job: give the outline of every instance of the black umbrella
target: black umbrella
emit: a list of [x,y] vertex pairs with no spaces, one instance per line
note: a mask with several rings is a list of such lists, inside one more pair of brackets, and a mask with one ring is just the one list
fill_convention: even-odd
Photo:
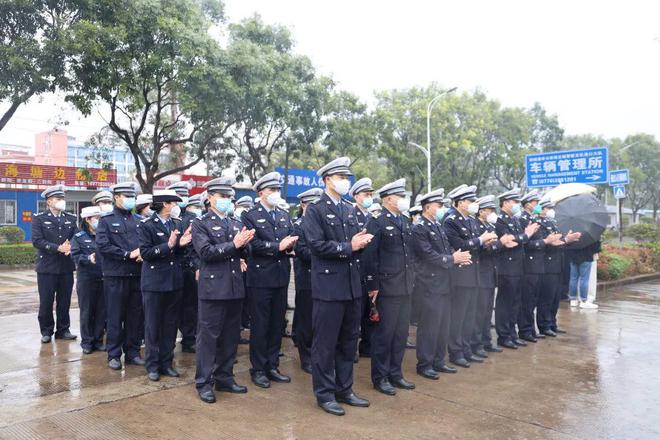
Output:
[[571,248],[582,249],[600,240],[602,234],[606,228],[609,221],[608,213],[605,207],[596,197],[591,194],[581,194],[566,198],[557,203],[555,209],[559,229],[562,233],[566,233],[570,231],[583,233],[578,243],[571,244]]

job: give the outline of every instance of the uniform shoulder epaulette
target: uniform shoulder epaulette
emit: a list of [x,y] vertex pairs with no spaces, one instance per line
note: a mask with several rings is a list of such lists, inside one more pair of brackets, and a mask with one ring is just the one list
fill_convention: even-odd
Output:
[[80,237],[86,234],[86,232],[84,231],[80,231],[75,234],[76,237]]
[[211,212],[206,212],[206,213],[202,215],[203,216],[199,218],[201,219],[206,219],[210,218],[211,214]]
[[42,215],[44,213],[42,212],[38,212],[40,213],[35,213],[34,212],[33,217],[37,217]]
[[299,217],[294,223],[294,224],[299,225],[303,224],[302,223],[303,217]]
[[149,219],[150,221],[151,217],[144,217],[146,218],[140,219],[141,224],[142,223],[146,223]]
[[456,215],[455,214],[451,214],[447,216],[447,218],[452,219],[456,219]]
[[66,215],[76,218],[77,218],[77,215],[74,214],[69,212],[63,211],[63,214]]
[[321,198],[319,198],[314,200],[310,203],[314,204],[318,204],[321,200]]

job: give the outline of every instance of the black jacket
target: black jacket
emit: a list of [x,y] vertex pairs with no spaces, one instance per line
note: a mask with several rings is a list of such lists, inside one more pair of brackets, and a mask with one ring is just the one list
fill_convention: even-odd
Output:
[[142,291],[163,292],[169,292],[183,288],[183,257],[186,248],[178,245],[183,231],[181,219],[171,218],[171,230],[178,230],[180,234],[174,247],[170,248],[168,244],[170,231],[154,212],[150,217],[143,219],[139,230],[140,253],[144,261],[141,274],[141,287]]
[[451,275],[454,264],[453,251],[446,234],[441,226],[437,223],[433,222],[422,216],[420,222],[413,227],[413,246],[416,264],[416,273],[415,284],[421,294],[426,295],[438,295],[451,293]]
[[66,255],[58,251],[57,248],[67,240],[72,244],[72,239],[77,231],[76,224],[76,217],[72,214],[63,212],[56,218],[50,210],[47,211],[33,216],[31,228],[32,240],[32,244],[38,251],[35,267],[37,273],[59,274],[70,273],[75,270],[75,265],[70,255]]
[[140,226],[140,220],[129,211],[115,207],[113,210],[100,218],[96,236],[97,248],[103,259],[102,269],[104,276],[125,276],[136,277],[141,275],[141,264],[134,259],[129,258],[130,253],[140,246],[138,235],[138,230]]

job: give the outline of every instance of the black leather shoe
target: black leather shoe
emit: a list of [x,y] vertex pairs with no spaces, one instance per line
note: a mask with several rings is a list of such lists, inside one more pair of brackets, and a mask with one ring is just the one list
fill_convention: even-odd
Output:
[[473,354],[473,355],[464,357],[466,358],[464,359],[469,362],[479,363],[483,363],[485,359]]
[[552,330],[548,329],[543,332],[544,335],[550,337],[555,337],[558,335]]
[[484,348],[485,351],[491,353],[499,353],[503,351],[501,348],[494,346],[490,346]]
[[545,337],[545,335],[538,333],[540,334],[535,334],[537,333],[533,334],[533,337],[537,339],[544,339]]
[[248,390],[246,386],[235,384],[237,383],[233,382],[229,385],[226,385],[217,383],[215,384],[215,388],[218,392],[219,391],[237,394],[244,394],[248,392]]
[[331,401],[327,402],[318,402],[319,407],[328,413],[337,416],[341,416],[345,415],[345,410],[341,407],[337,401]]
[[201,400],[206,403],[214,403],[216,402],[216,398],[214,393],[213,390],[208,390],[208,389],[203,391],[199,391],[198,394]]
[[399,378],[395,379],[390,379],[390,382],[394,387],[407,390],[411,390],[415,389],[415,384],[408,381],[404,378]]
[[257,386],[261,388],[270,388],[271,384],[270,380],[268,378],[265,374],[265,373],[260,371],[252,374],[251,377],[252,382]]
[[312,374],[312,369],[311,365],[307,364],[303,364],[302,366],[301,364],[301,369],[305,372],[309,374]]
[[386,395],[392,396],[396,395],[396,390],[389,381],[388,379],[384,379],[373,385],[375,386],[373,387],[378,391]]
[[187,353],[196,353],[196,348],[193,346],[182,346],[182,352]]
[[87,348],[83,348],[82,351],[85,354],[89,354],[93,353],[94,350],[90,347],[85,347]]
[[439,378],[439,373],[433,369],[432,368],[428,368],[428,369],[423,370],[419,370],[418,369],[417,374],[425,378],[433,380],[438,380]]
[[533,343],[537,343],[537,339],[535,338],[531,335],[523,335],[525,336],[521,336],[520,339]]
[[165,375],[163,376],[174,377],[179,377],[180,375],[178,371],[171,367],[167,367],[167,368],[161,370],[161,374]]
[[464,368],[468,368],[470,367],[470,363],[464,358],[458,358],[460,359],[451,360],[452,363],[456,365]]
[[143,366],[145,365],[145,361],[141,357],[137,356],[133,358],[125,361],[126,364]]
[[436,371],[442,373],[452,374],[456,374],[458,370],[445,364],[443,364],[433,368]]
[[112,358],[108,363],[109,368],[113,369],[114,370],[120,370],[122,369],[122,365],[120,360],[116,358]]
[[41,338],[41,343],[50,343],[52,338],[51,336],[47,335],[43,335]]
[[94,348],[94,350],[104,352],[108,351],[107,350],[106,344],[99,344],[101,345],[96,345]]
[[515,343],[510,340],[507,340],[500,343],[498,344],[502,347],[508,348],[511,349],[518,349],[518,347]]
[[160,375],[158,372],[154,371],[150,372],[148,372],[148,376],[149,380],[154,381],[159,381],[160,377]]
[[59,334],[55,334],[55,339],[69,340],[73,340],[77,339],[77,335],[74,335],[67,330],[63,333],[58,335]]
[[371,403],[367,400],[358,396],[352,392],[347,394],[343,395],[336,394],[336,400],[337,402],[345,404],[356,407],[369,407]]
[[268,378],[269,379],[274,382],[284,383],[288,383],[291,382],[291,378],[288,376],[281,374],[278,369],[274,369],[272,370],[271,370],[266,373]]
[[479,349],[479,350],[474,351],[474,355],[476,355],[482,358],[488,358],[488,356],[487,352],[483,349]]
[[554,331],[553,329],[554,333],[559,334],[564,334],[568,333],[566,331],[559,328],[556,328]]
[[512,341],[515,345],[524,347],[528,345],[526,342],[521,339],[517,338],[515,339],[512,340]]

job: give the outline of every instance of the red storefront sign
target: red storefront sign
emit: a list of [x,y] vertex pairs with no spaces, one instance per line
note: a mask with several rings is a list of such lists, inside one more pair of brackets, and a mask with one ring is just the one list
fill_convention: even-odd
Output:
[[107,187],[117,182],[116,170],[112,169],[108,170],[95,168],[82,168],[59,166],[26,164],[0,163],[0,184],[19,185],[51,186],[58,184],[62,184],[68,187],[85,188],[100,188]]

